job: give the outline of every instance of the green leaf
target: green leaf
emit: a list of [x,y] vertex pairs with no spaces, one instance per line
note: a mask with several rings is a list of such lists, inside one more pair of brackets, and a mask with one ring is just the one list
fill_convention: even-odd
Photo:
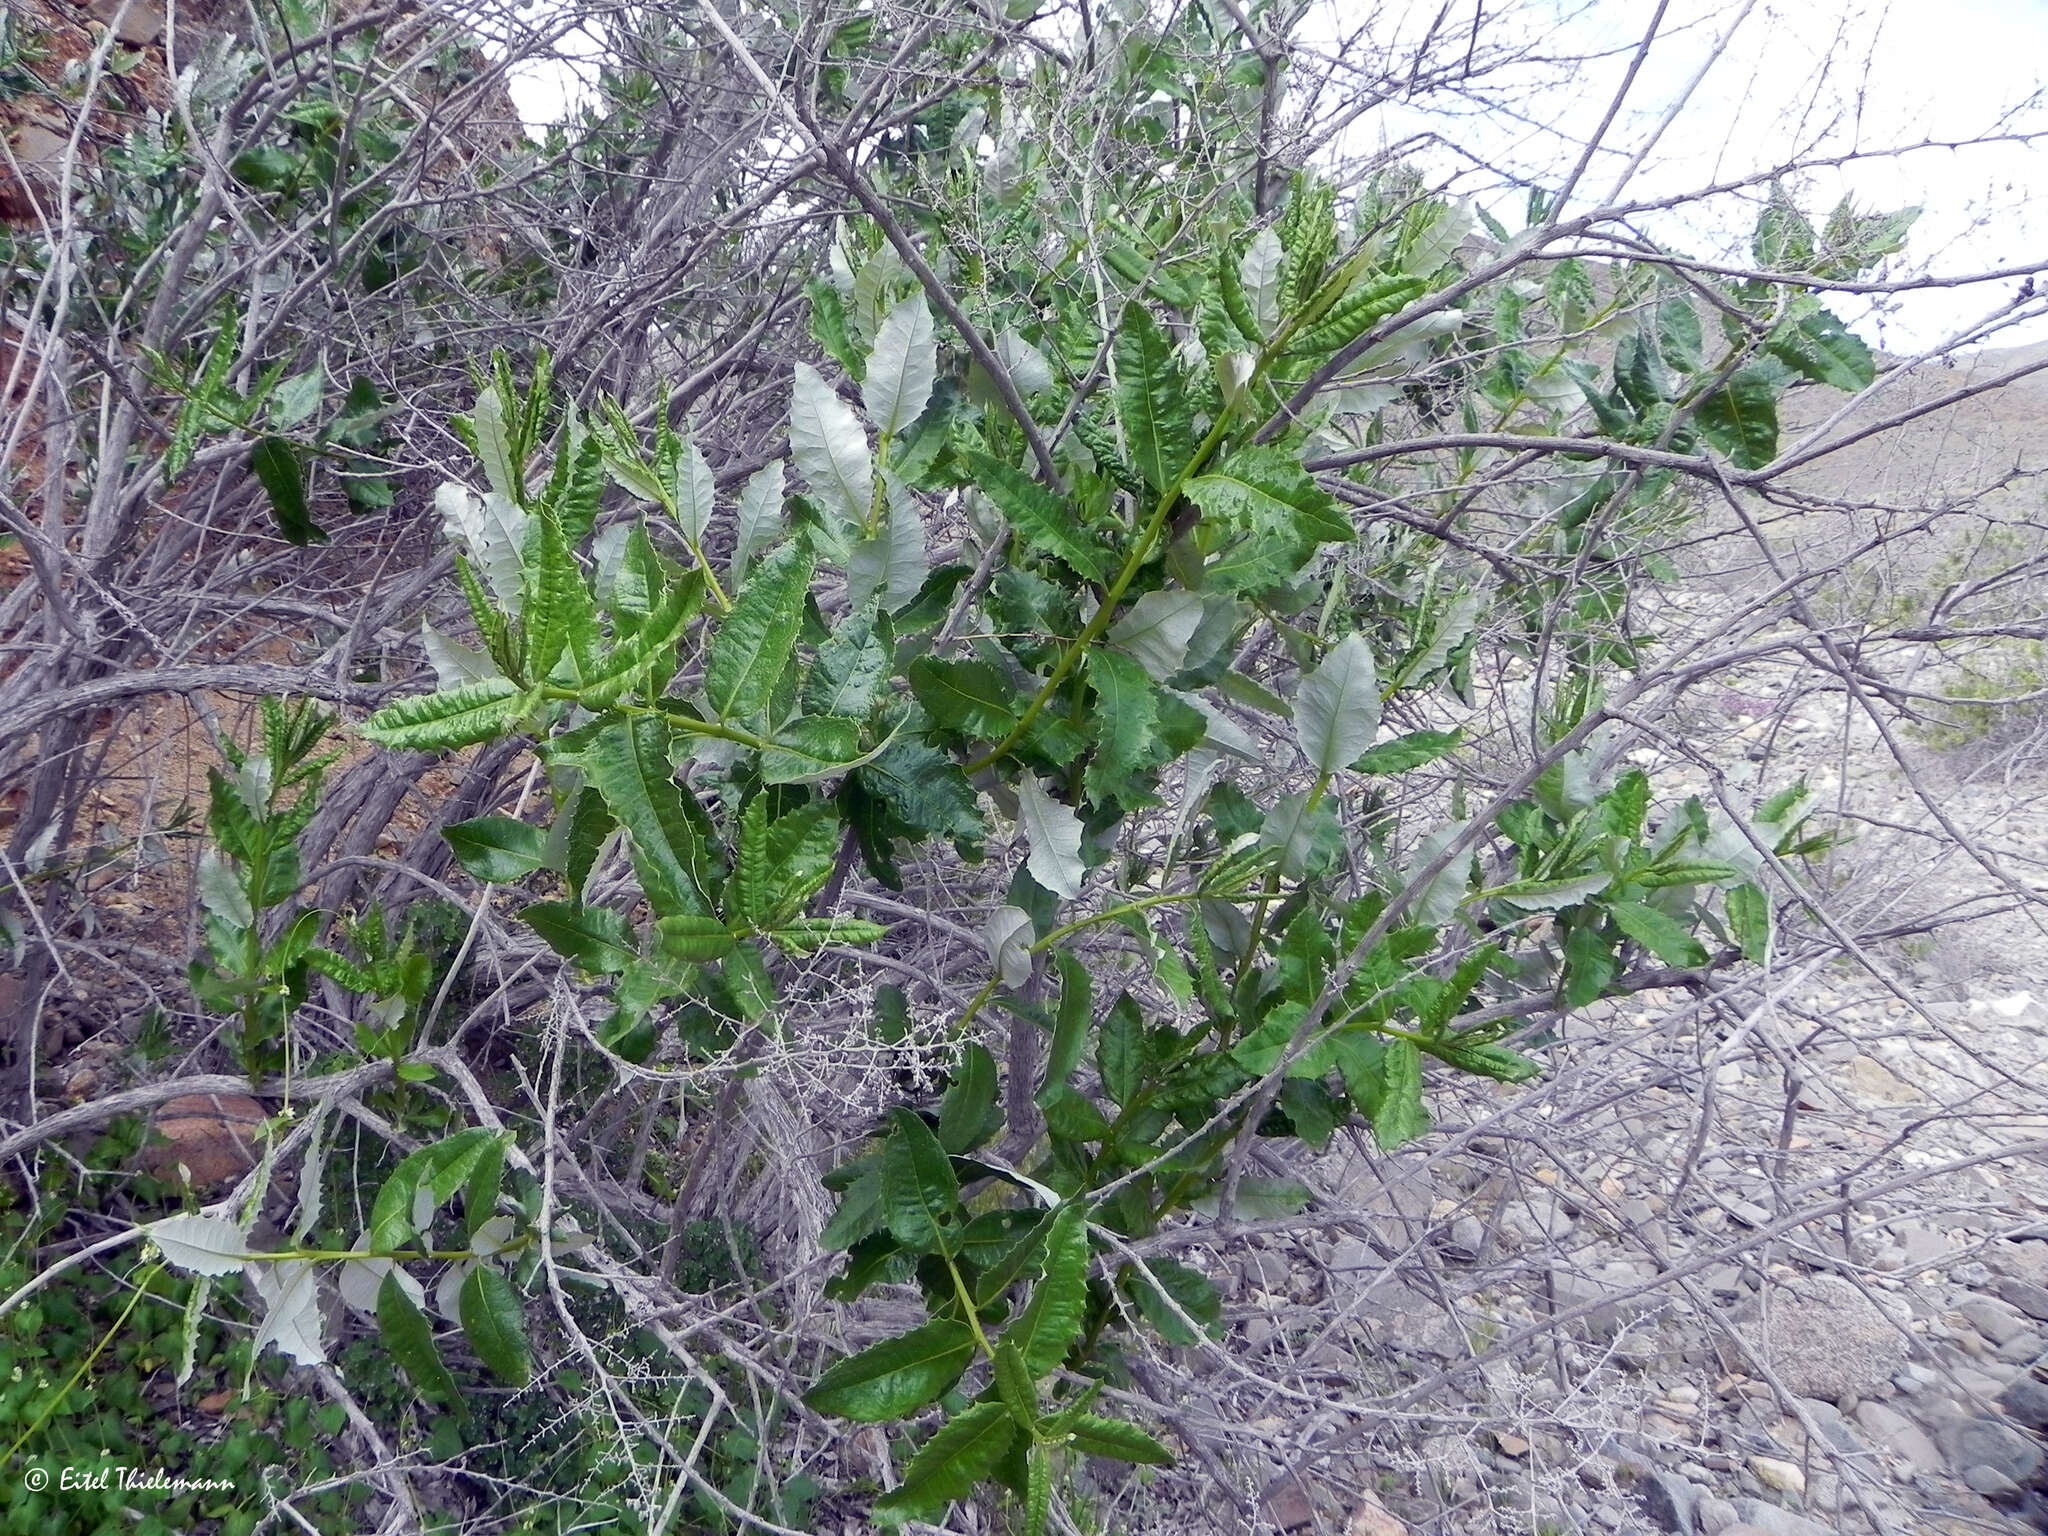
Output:
[[487,740],[499,735],[520,713],[526,696],[511,680],[499,677],[472,683],[459,688],[403,698],[376,712],[357,729],[366,739],[390,749],[439,751]]
[[996,739],[1006,734],[1017,721],[1016,696],[1007,678],[992,664],[977,660],[944,660],[927,655],[912,661],[906,673],[913,694],[936,724],[974,738]]
[[1027,1466],[1026,1516],[1023,1536],[1044,1536],[1049,1520],[1052,1491],[1052,1464],[1048,1446],[1035,1443],[1029,1447]]
[[662,953],[678,961],[689,964],[707,964],[723,958],[732,952],[736,942],[722,921],[713,916],[694,914],[680,914],[661,917],[656,924]]
[[1351,541],[1356,535],[1352,524],[1291,451],[1262,445],[1238,450],[1214,470],[1186,482],[1185,493],[1209,517],[1217,518],[1236,531],[1291,538],[1310,548],[1319,543]]
[[1173,343],[1143,304],[1129,304],[1116,343],[1117,377],[1116,406],[1133,464],[1153,491],[1164,491],[1191,461],[1194,450],[1192,419],[1187,404],[1190,391],[1178,367]]
[[1371,1117],[1375,1138],[1384,1150],[1392,1150],[1428,1133],[1432,1123],[1423,1102],[1420,1050],[1410,1041],[1391,1040],[1387,1042],[1382,1060],[1380,1097]]
[[865,430],[851,409],[809,364],[797,363],[791,403],[791,451],[797,467],[821,501],[832,507],[848,522],[864,524],[869,516],[874,494],[873,465]]
[[642,715],[607,723],[577,752],[559,754],[558,760],[581,768],[616,820],[629,834],[634,871],[644,893],[658,915],[707,914],[712,910],[706,883],[708,855],[682,800],[686,791],[674,781],[670,755],[675,736],[668,724],[657,717]]
[[1582,923],[1569,930],[1564,943],[1564,967],[1559,996],[1566,1007],[1582,1007],[1603,995],[1620,971],[1612,943],[1591,923]]
[[485,1262],[471,1271],[458,1290],[457,1310],[463,1330],[479,1359],[500,1379],[516,1389],[526,1386],[531,1378],[531,1358],[525,1330],[523,1308],[510,1283],[497,1269]]
[[1682,373],[1698,371],[1702,360],[1702,336],[1698,316],[1689,299],[1680,294],[1664,299],[1658,306],[1656,316],[1658,347],[1664,361],[1672,368]]
[[1136,1097],[1142,1083],[1146,1049],[1144,1024],[1137,1002],[1126,992],[1121,994],[1104,1019],[1097,1039],[1096,1061],[1104,1092],[1120,1107],[1127,1105]]
[[869,420],[880,434],[895,435],[911,425],[924,412],[936,381],[937,362],[934,323],[922,290],[896,305],[882,321],[868,357],[862,382],[863,400]]
[[1203,1338],[1168,1303],[1168,1298],[1202,1330],[1218,1328],[1222,1317],[1222,1297],[1217,1287],[1208,1277],[1186,1265],[1170,1259],[1148,1258],[1145,1264],[1157,1286],[1132,1267],[1128,1276],[1131,1290],[1145,1319],[1169,1342],[1188,1348],[1201,1344]]
[[946,1152],[921,1118],[909,1110],[899,1107],[891,1112],[892,1132],[882,1151],[883,1210],[888,1229],[900,1244],[913,1251],[950,1251],[958,1236],[959,1186]]
[[1149,1434],[1130,1423],[1083,1413],[1069,1424],[1067,1430],[1073,1448],[1087,1455],[1147,1465],[1171,1465],[1174,1459],[1171,1453]]
[[1726,892],[1723,898],[1729,929],[1747,960],[1761,964],[1768,958],[1772,929],[1772,907],[1767,893],[1754,883],[1743,883]]
[[1444,732],[1419,730],[1370,748],[1351,764],[1353,771],[1367,774],[1388,775],[1405,772],[1445,757],[1462,742],[1462,730]]
[[1699,402],[1695,419],[1711,444],[1741,469],[1757,469],[1769,464],[1776,454],[1779,428],[1776,401],[1777,389],[1771,378],[1759,369],[1740,370],[1721,387]]
[[1041,1105],[1055,1089],[1063,1087],[1081,1060],[1092,1023],[1092,981],[1080,958],[1060,950],[1053,958],[1061,980],[1061,992],[1043,1082],[1037,1097]]
[[305,469],[297,449],[283,438],[272,436],[261,439],[250,451],[250,468],[264,488],[280,531],[289,543],[302,547],[314,542],[326,542],[328,536],[311,518],[306,492]]
[[965,1155],[986,1142],[1003,1124],[1002,1114],[996,1103],[997,1068],[989,1051],[977,1042],[966,1043],[948,1088],[941,1101],[936,1136],[941,1147],[950,1155]]
[[761,751],[760,768],[763,783],[774,784],[809,782],[841,772],[862,756],[859,745],[860,723],[854,719],[821,715],[806,715],[786,722],[777,729],[774,740]]
[[880,1524],[895,1525],[913,1519],[935,1519],[952,1501],[967,1497],[977,1483],[999,1463],[1019,1431],[1003,1402],[978,1403],[944,1425],[912,1459],[899,1486],[874,1503],[871,1516]]
[[466,1176],[463,1187],[465,1237],[473,1238],[480,1227],[495,1214],[504,1174],[508,1136],[495,1134],[483,1146]]
[[1099,584],[1105,581],[1101,550],[1066,502],[1015,468],[978,451],[965,456],[965,467],[1019,536],[1031,548],[1061,560],[1086,579]]
[[419,1392],[459,1412],[466,1412],[466,1403],[454,1378],[442,1360],[435,1345],[431,1323],[400,1284],[396,1267],[385,1270],[377,1295],[376,1315],[385,1347]]
[[901,740],[855,772],[862,787],[882,803],[906,827],[916,834],[974,842],[987,833],[976,793],[957,763],[922,741]]
[[878,943],[889,931],[883,924],[840,916],[826,917],[801,917],[788,920],[767,934],[778,947],[792,954],[805,955],[814,953],[828,944],[863,946]]
[[1112,792],[1149,759],[1158,722],[1159,696],[1155,685],[1138,662],[1119,652],[1099,648],[1090,652],[1086,663],[1088,680],[1096,695],[1096,705],[1090,721],[1098,748],[1088,767],[1088,792],[1094,798],[1105,791]]
[[1542,1069],[1539,1062],[1498,1044],[1480,1042],[1462,1043],[1454,1039],[1431,1043],[1428,1047],[1430,1054],[1466,1072],[1503,1082],[1520,1083],[1539,1075]]
[[891,657],[872,618],[857,615],[844,621],[820,647],[817,657],[804,682],[801,704],[808,715],[864,720],[872,711],[890,671]]
[[1310,767],[1320,775],[1335,773],[1363,754],[1372,744],[1380,719],[1380,701],[1375,661],[1364,636],[1354,633],[1329,652],[1319,667],[1302,680],[1296,700],[1294,724],[1298,740]]
[[1060,1209],[1046,1235],[1044,1268],[1028,1302],[1001,1337],[1017,1348],[1034,1380],[1057,1370],[1080,1336],[1087,1307],[1087,1276],[1089,1256],[1085,1207],[1071,1202]]
[[559,954],[595,972],[619,972],[639,956],[624,915],[610,907],[590,907],[577,903],[547,901],[528,904],[517,914]]
[[761,932],[775,929],[792,916],[828,881],[842,832],[831,802],[815,801],[771,821],[768,815],[768,796],[756,796],[742,817],[739,861],[736,874],[739,913]]
[[587,588],[560,525],[552,513],[544,509],[532,519],[522,616],[527,642],[524,670],[530,683],[544,682],[573,638],[579,639],[578,657],[588,654],[595,631],[595,620]]
[[712,640],[705,684],[711,707],[721,720],[747,717],[765,710],[794,649],[815,564],[808,545],[800,541],[785,544],[767,556],[752,574]]
[[804,1402],[815,1411],[864,1423],[886,1422],[905,1418],[937,1399],[957,1381],[975,1355],[975,1340],[966,1323],[941,1319],[836,1362],[804,1395]]
[[1601,800],[1601,817],[1606,830],[1613,835],[1633,842],[1640,839],[1651,800],[1651,788],[1647,775],[1639,768],[1632,768],[1620,776],[1615,785]]
[[546,866],[546,838],[539,828],[513,818],[495,815],[476,818],[446,827],[443,834],[460,866],[475,879],[493,884],[513,882]]
[[1673,918],[1659,910],[1639,902],[1611,898],[1602,905],[1623,933],[1666,964],[1681,967],[1703,966],[1709,957],[1703,946]]
[[1766,351],[1804,377],[1844,392],[1853,393],[1869,387],[1876,377],[1875,361],[1870,347],[1829,311],[1817,308],[1797,319],[1780,324],[1765,343]]
[[483,1128],[470,1128],[407,1155],[383,1182],[374,1201],[368,1234],[372,1249],[393,1250],[405,1247],[415,1234],[416,1205],[423,1189],[430,1195],[435,1210],[458,1190],[492,1144],[500,1143],[500,1133]]
[[1049,795],[1036,775],[1026,772],[1016,781],[1020,821],[1029,845],[1027,868],[1038,885],[1062,899],[1078,897],[1086,872],[1082,854],[1083,826],[1072,808]]
[[997,1345],[993,1361],[993,1378],[1003,1401],[1022,1429],[1029,1430],[1037,1424],[1038,1396],[1036,1386],[1015,1346],[1006,1341]]

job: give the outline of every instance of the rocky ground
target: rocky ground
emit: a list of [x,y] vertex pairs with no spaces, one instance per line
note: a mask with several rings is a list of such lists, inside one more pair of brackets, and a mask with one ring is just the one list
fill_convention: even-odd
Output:
[[[1200,1510],[1165,1483],[1102,1482],[1099,1528],[1318,1530],[1361,1536],[1694,1532],[1735,1536],[1849,1536],[1849,1532],[2008,1533],[2048,1530],[2048,938],[2048,719],[2038,707],[1960,721],[1895,698],[1869,710],[1829,672],[1773,663],[1729,671],[1662,708],[1635,754],[1664,795],[1745,805],[1804,776],[1844,845],[1816,866],[1814,932],[1851,936],[1850,952],[1792,954],[1712,998],[1651,994],[1571,1020],[1545,1051],[1547,1076],[1523,1089],[1443,1087],[1437,1137],[1394,1157],[1357,1145],[1313,1171],[1327,1225],[1304,1236],[1298,1224],[1207,1260],[1228,1288],[1231,1337],[1174,1383],[1186,1437],[1229,1448],[1233,1467],[1266,1466],[1235,1511],[1217,1502],[1221,1457]],[[1883,624],[1955,572],[1957,539],[2025,554],[2041,523],[2025,483],[1890,547],[1825,594]],[[1923,509],[1953,475],[1979,475],[2035,418],[2012,399],[1853,456],[1807,484],[1817,498],[1918,485]],[[1700,550],[1696,578],[1658,620],[1670,646],[1685,646],[1736,611],[1758,582],[1755,544],[1731,535]],[[1792,564],[1830,561],[1873,528],[1911,526],[1916,512],[1822,507],[1764,512],[1774,550]],[[1940,684],[1949,661],[1892,654],[1883,675]],[[1945,370],[1902,391],[1916,400],[1949,377]],[[2039,611],[2039,576],[2020,598]]]

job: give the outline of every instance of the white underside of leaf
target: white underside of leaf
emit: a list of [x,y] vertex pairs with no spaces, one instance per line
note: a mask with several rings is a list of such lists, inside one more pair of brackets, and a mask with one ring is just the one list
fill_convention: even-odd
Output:
[[1145,594],[1111,627],[1107,638],[1130,653],[1154,680],[1163,682],[1180,670],[1185,661],[1188,646],[1203,617],[1203,600],[1199,594],[1182,591],[1153,591]]
[[255,1267],[255,1285],[267,1308],[255,1341],[256,1354],[271,1345],[299,1365],[314,1365],[326,1362],[315,1262],[308,1260],[290,1260]]
[[221,1217],[187,1213],[165,1218],[144,1229],[168,1262],[181,1271],[209,1276],[221,1276],[237,1272],[250,1254],[245,1235],[231,1222]]
[[435,672],[439,689],[447,690],[502,675],[489,654],[447,637],[436,630],[422,617],[421,623],[423,648]]
[[835,394],[813,367],[800,362],[796,366],[791,408],[791,450],[794,461],[814,492],[850,522],[865,521],[873,496],[873,464],[864,428],[849,406]]
[[1080,853],[1084,828],[1073,809],[1049,795],[1036,775],[1026,774],[1018,782],[1019,815],[1030,849],[1026,867],[1037,884],[1066,900],[1078,896],[1086,870]]
[[1323,776],[1341,770],[1371,747],[1377,732],[1381,711],[1377,673],[1371,650],[1362,636],[1353,633],[1332,650],[1317,669],[1302,680],[1296,701],[1294,723],[1299,744],[1311,768]]
[[1030,977],[1032,962],[1029,947],[1034,940],[1032,923],[1028,913],[1012,904],[996,908],[984,924],[984,938],[992,963],[1005,986],[1020,987]]

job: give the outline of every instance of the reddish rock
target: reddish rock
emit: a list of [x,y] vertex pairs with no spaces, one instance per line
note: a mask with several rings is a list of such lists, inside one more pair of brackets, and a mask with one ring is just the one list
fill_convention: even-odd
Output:
[[225,1188],[254,1168],[260,1155],[261,1125],[270,1117],[261,1104],[243,1095],[186,1095],[167,1102],[156,1113],[150,1137],[138,1159],[142,1170],[171,1185],[187,1184],[195,1193],[210,1194]]

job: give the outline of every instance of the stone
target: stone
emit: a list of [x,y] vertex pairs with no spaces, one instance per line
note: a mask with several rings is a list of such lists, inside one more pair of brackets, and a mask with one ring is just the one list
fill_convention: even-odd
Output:
[[1748,1468],[1769,1488],[1796,1495],[1803,1495],[1806,1484],[1805,1474],[1798,1464],[1787,1460],[1759,1455],[1752,1455],[1747,1458]]
[[196,1193],[215,1193],[235,1183],[257,1165],[262,1124],[270,1117],[260,1103],[246,1096],[208,1094],[182,1096],[164,1103],[153,1120],[151,1137],[138,1154],[141,1170],[171,1185],[188,1185]]
[[[1834,1531],[1819,1522],[1759,1499],[1747,1498],[1735,1502],[1739,1519],[1764,1536],[1837,1536]],[[1736,1536],[1744,1528],[1739,1524],[1723,1536]]]
[[1717,1496],[1711,1496],[1701,1500],[1698,1512],[1699,1525],[1704,1536],[1724,1536],[1733,1528],[1737,1528],[1738,1514],[1732,1502]]
[[1771,1368],[1795,1395],[1834,1400],[1850,1394],[1862,1396],[1881,1386],[1907,1361],[1908,1341],[1892,1320],[1848,1281],[1836,1276],[1818,1275],[1773,1297],[1766,1317],[1741,1325],[1738,1331],[1748,1349]]
[[1353,1512],[1345,1528],[1345,1536],[1409,1536],[1408,1527],[1384,1507],[1380,1500],[1369,1491],[1364,1494],[1364,1501]]
[[1961,1480],[1973,1491],[1995,1501],[2016,1501],[2023,1490],[2003,1473],[1989,1466],[1975,1465],[1964,1469]]
[[1950,1460],[1962,1468],[1987,1467],[2021,1486],[2031,1484],[2048,1459],[2039,1444],[2027,1434],[1999,1420],[1988,1418],[1975,1418],[1959,1421],[1948,1435]]
[[1261,1497],[1261,1512],[1266,1520],[1281,1531],[1291,1531],[1312,1525],[1317,1520],[1317,1508],[1302,1480],[1293,1474],[1284,1474],[1268,1485]]
[[2008,1384],[1998,1399],[1999,1407],[2016,1422],[2038,1433],[2048,1433],[2048,1384],[2031,1375],[2021,1375]]
[[1858,1056],[1851,1061],[1843,1072],[1842,1083],[1849,1093],[1869,1101],[1893,1104],[1917,1104],[1925,1101],[1925,1096],[1881,1063],[1867,1056]]
[[1641,1482],[1638,1491],[1650,1519],[1661,1529],[1682,1536],[1693,1536],[1699,1529],[1699,1506],[1702,1490],[1687,1479],[1667,1471],[1652,1469]]
[[2030,1331],[2017,1310],[1993,1298],[1978,1296],[1963,1302],[1957,1309],[1977,1332],[1994,1345],[2003,1345],[2017,1335]]
[[1938,1473],[1945,1465],[1945,1460],[1929,1436],[1909,1418],[1884,1404],[1872,1401],[1859,1402],[1854,1414],[1855,1421],[1873,1441],[1885,1450],[1909,1463],[1915,1472],[1926,1474]]
[[2048,1322],[2048,1287],[2028,1280],[2006,1276],[1997,1283],[1996,1292],[1998,1296],[2020,1312],[2034,1319]]

